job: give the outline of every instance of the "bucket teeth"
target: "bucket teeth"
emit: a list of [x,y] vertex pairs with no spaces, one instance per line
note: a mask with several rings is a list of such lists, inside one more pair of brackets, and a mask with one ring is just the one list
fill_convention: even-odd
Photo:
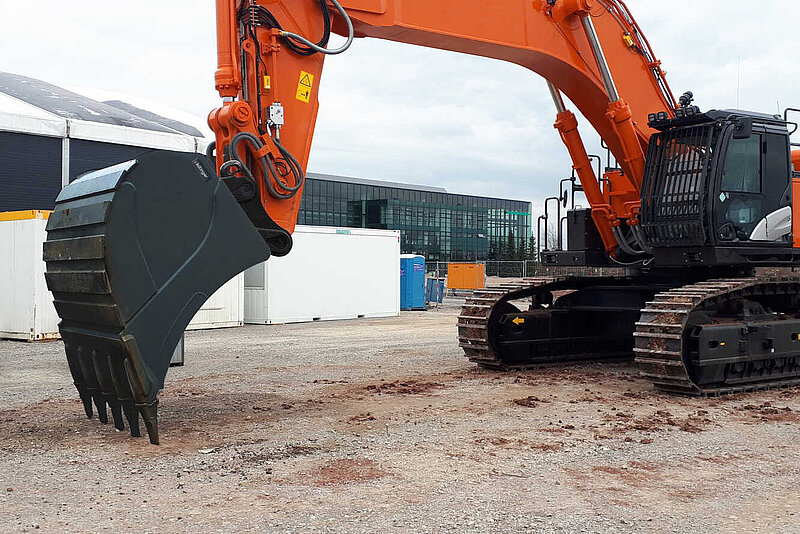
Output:
[[[91,350],[91,359],[94,371],[101,390],[104,403],[108,405],[111,409],[114,425],[117,430],[123,430],[124,426],[121,415],[121,409],[111,374],[111,368],[109,367],[108,358],[104,353],[100,353],[96,350]],[[107,415],[105,415],[106,421],[101,420],[104,424],[107,420]]]
[[128,162],[84,175],[63,189],[48,222],[43,254],[47,267],[45,278],[61,321],[59,327],[73,381],[89,418],[96,412],[100,421],[107,424],[109,407],[116,430],[124,430],[126,419],[131,436],[140,437],[140,414],[152,444],[159,444],[157,396],[163,385],[173,351],[190,320],[213,292],[238,273],[270,257],[269,247],[206,158],[198,154],[152,151]]
[[[139,418],[138,412],[128,380],[122,355],[108,355],[108,365],[111,372],[111,376],[120,406],[128,422],[128,426],[132,437],[140,437]],[[122,426],[117,428],[122,431]]]

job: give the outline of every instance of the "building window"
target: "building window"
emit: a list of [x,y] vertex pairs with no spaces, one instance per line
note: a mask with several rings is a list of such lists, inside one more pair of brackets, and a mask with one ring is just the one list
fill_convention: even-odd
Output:
[[298,218],[298,224],[391,229],[401,231],[401,249],[403,253],[421,253],[430,261],[476,261],[503,259],[508,245],[509,232],[513,233],[516,242],[527,244],[531,236],[530,217],[530,203],[391,187],[385,187],[331,180],[318,180],[308,176]]

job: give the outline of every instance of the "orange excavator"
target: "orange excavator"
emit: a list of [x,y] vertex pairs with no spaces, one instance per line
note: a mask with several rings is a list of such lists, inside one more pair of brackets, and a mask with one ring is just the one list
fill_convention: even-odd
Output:
[[[154,151],[129,162],[85,174],[62,190],[49,223],[44,253],[48,286],[53,293],[71,374],[89,418],[95,409],[104,424],[110,407],[115,426],[139,436],[141,416],[152,443],[158,443],[157,403],[173,350],[192,316],[219,286],[253,264],[290,253],[318,108],[318,94],[325,56],[344,53],[355,38],[379,38],[498,59],[526,67],[547,79],[557,113],[555,126],[571,156],[577,181],[590,207],[569,214],[569,250],[543,253],[542,261],[552,265],[625,266],[621,275],[598,277],[569,276],[534,279],[473,295],[459,317],[459,339],[467,357],[485,367],[501,369],[551,362],[634,357],[658,389],[691,394],[715,394],[800,383],[800,277],[757,278],[755,267],[791,267],[800,260],[800,229],[792,214],[800,199],[799,152],[791,152],[790,135],[798,126],[782,116],[734,110],[700,111],[689,92],[675,100],[656,55],[622,0],[217,0],[218,66],[214,80],[224,103],[208,117],[217,140],[206,155]],[[561,95],[567,95],[600,136],[617,163],[596,172],[578,131],[578,122]],[[339,47],[328,43],[334,33],[346,38]]]

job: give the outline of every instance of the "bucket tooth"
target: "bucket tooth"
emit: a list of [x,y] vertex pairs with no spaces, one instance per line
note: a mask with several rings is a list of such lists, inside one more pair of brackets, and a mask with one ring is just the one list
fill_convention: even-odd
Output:
[[135,403],[131,400],[122,403],[124,414],[128,422],[128,426],[132,437],[141,437],[141,434],[139,420],[139,412]]
[[91,419],[93,415],[92,401],[91,394],[88,390],[78,358],[75,352],[77,348],[73,346],[65,338],[65,347],[69,369],[72,376],[74,385],[77,390],[85,411],[87,418]]
[[144,421],[148,435],[151,444],[155,445],[159,445],[158,416],[157,417],[158,399],[154,399],[151,403],[139,404],[137,405]]
[[77,389],[84,408],[84,410],[88,419],[92,419],[93,415],[92,398],[90,393],[87,388],[81,385],[75,384]]
[[171,356],[190,320],[210,296],[234,275],[270,257],[270,247],[203,155],[154,150],[131,161],[86,174],[63,189],[48,222],[44,256],[47,266],[45,277],[61,321],[59,329],[64,340],[70,371],[88,417],[92,417],[92,401],[102,423],[108,421],[107,406],[111,408],[115,428],[122,430],[126,418],[132,436],[140,436],[139,413],[144,420],[151,442],[158,443],[157,396],[163,387]]
[[98,416],[99,421],[104,425],[108,423],[108,417],[106,404],[105,397],[99,392],[94,392],[92,396]]
[[107,424],[108,420],[105,399],[100,387],[96,372],[92,361],[92,357],[83,346],[78,346],[77,351],[77,359],[86,383],[86,390],[93,402],[99,419],[102,424]]
[[93,417],[92,396],[85,379],[80,363],[79,355],[82,350],[80,346],[73,346],[68,339],[65,339],[65,349],[67,356],[68,366],[73,379],[73,383],[77,390],[85,411],[87,418],[91,419]]
[[122,406],[119,400],[115,398],[107,398],[107,401],[111,409],[112,414],[114,423],[114,427],[119,431],[121,431],[125,429],[124,421],[122,413]]

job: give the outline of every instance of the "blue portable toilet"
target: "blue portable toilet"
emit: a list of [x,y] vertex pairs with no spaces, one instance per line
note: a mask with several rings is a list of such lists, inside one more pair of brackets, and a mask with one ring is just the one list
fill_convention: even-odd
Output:
[[417,255],[405,254],[401,255],[400,264],[401,295],[400,304],[402,310],[425,310],[425,257]]

